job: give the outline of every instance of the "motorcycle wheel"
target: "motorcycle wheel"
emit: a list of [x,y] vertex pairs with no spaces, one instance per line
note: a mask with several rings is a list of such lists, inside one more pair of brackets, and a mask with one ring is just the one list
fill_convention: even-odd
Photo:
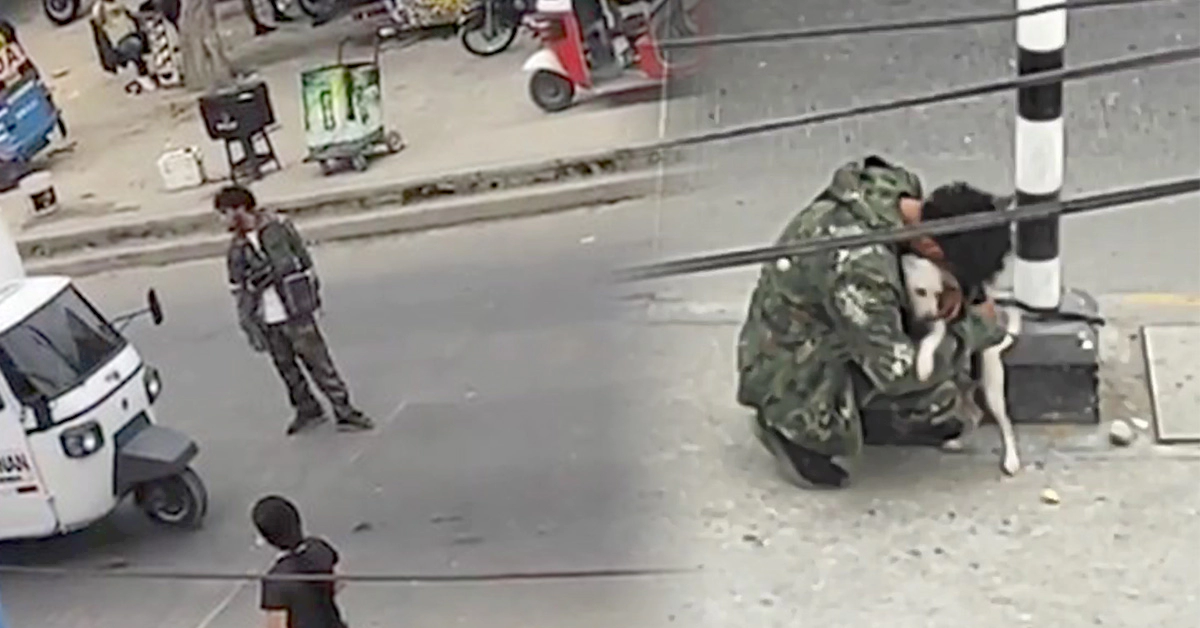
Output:
[[207,512],[208,502],[207,491],[198,475],[192,469],[186,468],[179,475],[154,481],[138,488],[135,493],[135,499],[137,504],[149,518],[159,524],[182,528],[199,528]]
[[519,32],[520,24],[505,17],[496,17],[497,25],[490,38],[486,32],[486,17],[483,8],[476,8],[465,18],[459,30],[459,35],[461,43],[468,52],[481,57],[493,56],[507,50],[515,40]]
[[339,0],[298,0],[296,2],[303,13],[315,20],[323,19],[331,16],[337,11]]
[[68,24],[75,20],[79,13],[81,6],[81,0],[43,0],[43,8],[48,18],[55,24],[59,26],[63,26]]

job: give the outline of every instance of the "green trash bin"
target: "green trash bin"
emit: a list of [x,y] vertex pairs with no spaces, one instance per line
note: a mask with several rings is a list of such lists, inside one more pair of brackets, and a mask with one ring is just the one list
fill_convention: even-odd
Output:
[[404,146],[400,133],[386,129],[383,118],[382,91],[379,63],[379,39],[376,39],[373,60],[348,64],[343,62],[344,39],[338,46],[338,58],[335,64],[301,72],[301,94],[306,144],[309,153],[305,161],[317,161],[326,175],[346,165],[360,171],[367,169],[369,155],[399,152]]

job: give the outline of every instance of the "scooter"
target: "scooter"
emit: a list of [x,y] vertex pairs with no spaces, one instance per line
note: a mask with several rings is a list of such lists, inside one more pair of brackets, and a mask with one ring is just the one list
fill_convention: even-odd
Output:
[[[523,69],[530,74],[529,87],[530,96],[536,105],[547,112],[563,111],[574,103],[578,92],[590,92],[593,96],[639,89],[660,84],[670,76],[678,76],[692,72],[699,66],[701,56],[686,62],[668,61],[658,44],[656,33],[666,21],[672,25],[691,24],[697,35],[700,30],[699,1],[686,8],[680,0],[610,0],[537,0],[535,12],[530,21],[543,46],[525,62]],[[686,12],[689,16],[675,16],[672,12]]]

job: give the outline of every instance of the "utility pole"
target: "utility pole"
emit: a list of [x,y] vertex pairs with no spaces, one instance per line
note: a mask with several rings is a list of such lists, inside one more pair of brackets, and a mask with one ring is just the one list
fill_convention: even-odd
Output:
[[[1098,327],[1100,319],[1096,301],[1084,292],[1064,289],[1060,253],[1060,221],[1058,216],[1019,223],[1015,226],[1015,257],[1013,279],[1013,299],[1024,311],[1022,331],[1016,345],[1006,354],[1010,386],[1010,412],[1014,421],[1040,422],[1099,423],[1098,383],[1099,379]],[[1062,81],[1018,89],[1015,147],[1015,186],[1017,193],[1017,207],[1059,201],[1064,178],[1066,151]],[[1018,74],[1026,75],[1063,69],[1069,18],[1065,8],[1017,19]],[[1060,0],[1016,0],[1016,10],[1027,11],[1056,3]]]

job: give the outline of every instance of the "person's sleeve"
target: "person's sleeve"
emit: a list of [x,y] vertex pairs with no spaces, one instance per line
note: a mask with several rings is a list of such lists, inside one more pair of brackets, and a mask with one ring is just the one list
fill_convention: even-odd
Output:
[[239,255],[234,255],[232,248],[227,255],[227,272],[230,290],[235,302],[238,324],[252,346],[257,348],[265,345],[264,333],[257,316],[258,300],[261,294],[249,285],[248,270]]
[[[292,582],[269,580],[265,580],[261,582],[260,601],[260,609],[266,611],[278,611],[290,609],[289,589]],[[268,575],[279,575],[285,572],[273,568]]]
[[313,268],[313,261],[305,243],[295,226],[288,219],[281,219],[281,222],[287,235],[289,246],[301,265],[300,270],[305,271],[309,270]]
[[[851,360],[856,363],[877,391],[887,396],[895,396],[926,389],[936,381],[922,382],[916,376],[914,365],[916,351],[913,343],[904,330],[902,316],[903,300],[898,260],[891,248],[881,245],[829,252],[827,258],[832,268],[829,278],[826,308],[835,331],[846,345]],[[843,230],[836,235],[852,235]]]

